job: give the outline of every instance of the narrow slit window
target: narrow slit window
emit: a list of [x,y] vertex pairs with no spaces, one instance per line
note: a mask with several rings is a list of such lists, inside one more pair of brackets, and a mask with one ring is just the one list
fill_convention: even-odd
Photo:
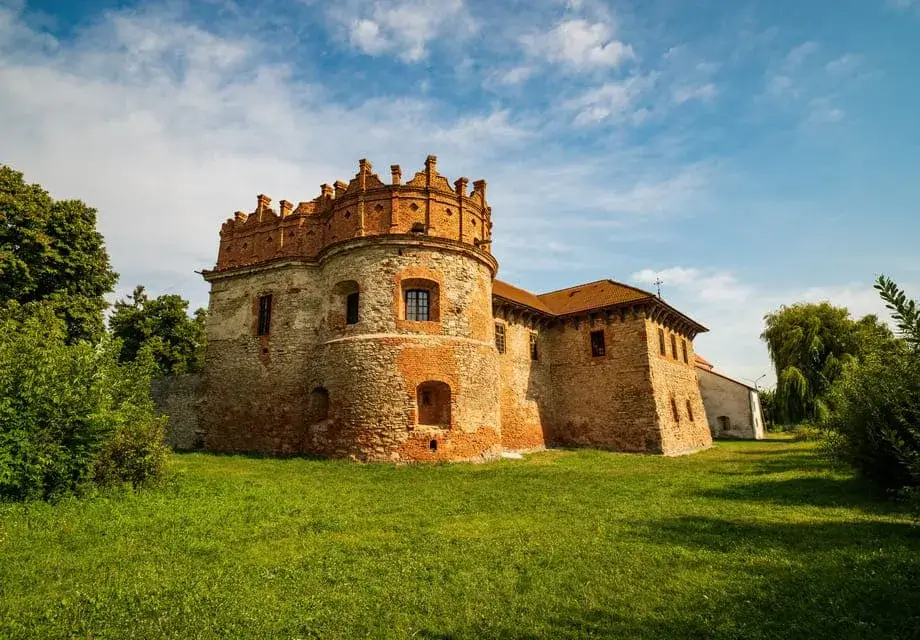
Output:
[[671,341],[672,353],[673,359],[677,360],[679,356],[678,355],[677,342],[675,334],[672,333],[670,336]]
[[497,350],[501,354],[505,353],[506,347],[505,330],[505,326],[500,323],[495,323],[495,342]]
[[406,319],[412,321],[429,321],[429,293],[427,290],[415,289],[406,290]]
[[685,338],[682,342],[683,361],[685,364],[689,364],[688,353],[688,346],[687,341]]
[[690,422],[694,422],[694,416],[690,399],[687,399],[686,404],[687,412]]
[[660,328],[658,330],[658,334],[660,353],[662,356],[666,356],[666,346],[664,330]]
[[350,293],[346,298],[346,323],[350,325],[358,323],[359,297],[359,292]]
[[530,352],[531,360],[535,361],[539,361],[539,352],[537,338],[537,334],[533,332],[530,335]]
[[270,331],[272,304],[272,295],[270,294],[259,296],[258,334],[260,336],[268,335]]
[[591,345],[591,353],[592,357],[604,357],[606,352],[605,343],[605,335],[603,330],[599,330],[597,331],[592,331],[590,335]]
[[675,422],[680,422],[680,418],[676,400],[672,397],[670,401],[671,402],[671,406],[673,417]]

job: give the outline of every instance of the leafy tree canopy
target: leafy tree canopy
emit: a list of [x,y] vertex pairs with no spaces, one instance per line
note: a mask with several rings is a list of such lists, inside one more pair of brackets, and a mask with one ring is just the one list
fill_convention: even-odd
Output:
[[189,303],[179,295],[167,294],[151,299],[146,293],[144,287],[139,285],[128,298],[117,302],[109,323],[113,335],[122,341],[120,356],[122,362],[132,362],[144,351],[150,352],[162,375],[176,375],[201,370],[205,341],[204,325],[206,313],[204,309],[197,309],[193,317],[188,316]]
[[26,184],[21,173],[0,164],[0,305],[11,301],[21,304],[43,301],[51,305],[56,315],[65,321],[69,343],[79,340],[98,341],[104,333],[103,312],[107,305],[103,296],[113,289],[118,276],[111,268],[103,237],[96,229],[96,210],[77,200],[54,200],[38,184]]
[[792,423],[820,417],[825,408],[823,399],[848,362],[871,349],[873,351],[895,345],[891,331],[874,316],[870,315],[854,322],[847,309],[824,302],[817,304],[798,304],[783,307],[765,317],[766,327],[761,336],[765,341],[776,371],[777,381],[775,404],[777,418]]

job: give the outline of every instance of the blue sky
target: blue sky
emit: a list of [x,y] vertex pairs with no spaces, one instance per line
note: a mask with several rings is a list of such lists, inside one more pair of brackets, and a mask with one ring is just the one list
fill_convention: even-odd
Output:
[[710,328],[696,348],[729,375],[752,379],[770,370],[760,335],[763,314],[787,302],[828,299],[859,314],[882,311],[870,283],[882,271],[920,294],[920,0],[828,0],[751,2],[648,0],[642,2],[422,0],[127,2],[84,0],[27,2],[0,0],[0,158],[61,197],[78,197],[95,206],[124,292],[143,282],[153,293],[177,292],[204,306],[208,289],[194,271],[214,265],[220,223],[238,209],[251,210],[257,193],[294,201],[313,199],[321,183],[350,177],[365,156],[383,173],[395,162],[411,173],[435,153],[443,174],[488,180],[501,278],[539,293],[606,276],[646,287],[660,274],[665,299]]

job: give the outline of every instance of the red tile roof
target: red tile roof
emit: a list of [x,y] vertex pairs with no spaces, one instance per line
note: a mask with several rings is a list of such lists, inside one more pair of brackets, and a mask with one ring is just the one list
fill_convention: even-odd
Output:
[[493,294],[511,301],[516,302],[540,311],[547,314],[554,315],[554,313],[539,297],[532,293],[496,279],[493,282]]
[[558,315],[562,315],[600,308],[617,304],[651,298],[653,294],[609,279],[605,279],[539,295],[538,298]]
[[697,354],[695,357],[695,362],[697,366],[710,370],[714,369],[714,365],[710,362]]

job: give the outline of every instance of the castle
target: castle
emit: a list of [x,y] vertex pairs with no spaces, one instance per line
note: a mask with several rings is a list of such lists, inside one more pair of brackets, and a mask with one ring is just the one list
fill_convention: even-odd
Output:
[[453,185],[437,171],[436,157],[428,156],[423,170],[404,183],[399,165],[392,165],[389,183],[384,183],[365,159],[351,182],[322,185],[319,197],[296,205],[282,199],[276,212],[267,196],[259,195],[253,213],[238,212],[222,225],[217,265],[203,276],[211,284],[206,361],[200,408],[205,447],[210,450],[314,454],[379,461],[476,460],[553,445],[593,447],[619,451],[676,454],[707,448],[712,442],[696,374],[693,338],[707,329],[648,292],[605,279],[538,296],[496,279],[498,263],[491,253],[492,221],[485,181],[456,180]]

